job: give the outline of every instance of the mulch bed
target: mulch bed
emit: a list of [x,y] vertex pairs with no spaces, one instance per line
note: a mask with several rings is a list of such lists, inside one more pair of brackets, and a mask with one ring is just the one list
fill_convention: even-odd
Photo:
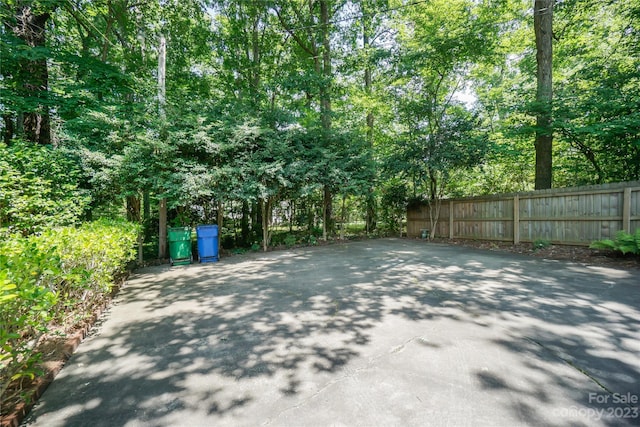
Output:
[[430,241],[433,242],[493,251],[499,251],[522,254],[545,259],[570,261],[584,264],[605,266],[630,270],[640,269],[640,256],[631,254],[624,255],[611,251],[590,249],[586,246],[552,245],[541,247],[536,247],[531,243],[521,243],[516,245],[508,242],[499,242],[456,239],[447,239],[437,238]]
[[34,405],[64,366],[67,361],[75,351],[108,306],[113,298],[118,292],[126,279],[127,275],[117,278],[117,284],[113,286],[111,293],[99,306],[95,307],[92,314],[80,324],[54,327],[50,334],[43,337],[37,348],[42,354],[42,358],[38,366],[43,374],[36,377],[32,380],[14,384],[9,387],[31,396],[28,401],[17,398],[2,402],[1,408],[0,427],[18,427]]
[[1,427],[18,427],[33,406],[63,367],[66,362],[74,352],[88,333],[90,329],[102,312],[102,310],[97,310],[85,324],[76,328],[73,332],[65,334],[64,338],[54,336],[50,337],[45,337],[38,347],[38,351],[42,353],[42,359],[39,365],[43,374],[30,381],[19,384],[14,384],[14,389],[18,388],[22,391],[31,394],[30,399],[26,401],[16,399],[12,401],[3,402],[3,413],[7,411],[7,415],[2,414]]

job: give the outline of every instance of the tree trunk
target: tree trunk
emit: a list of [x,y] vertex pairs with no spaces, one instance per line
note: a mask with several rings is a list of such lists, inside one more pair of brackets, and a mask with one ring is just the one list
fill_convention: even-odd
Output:
[[[166,38],[161,34],[159,43],[158,66],[158,110],[161,123],[160,125],[161,129],[161,137],[166,137],[164,130],[166,117],[165,109],[166,97],[166,82],[165,78],[166,74]],[[160,202],[159,209],[159,215],[160,219],[159,224],[159,259],[165,259],[167,255],[167,199],[163,198]]]
[[138,254],[139,262],[142,263],[143,261],[143,247],[145,239],[147,236],[148,229],[148,225],[150,221],[150,202],[149,191],[145,190],[142,194],[142,215],[141,222],[142,228],[140,232],[138,243]]
[[268,249],[270,237],[269,229],[270,211],[270,202],[269,198],[265,199],[261,199],[262,211],[263,249],[265,253]]
[[307,223],[307,229],[310,234],[313,233],[315,224],[315,214],[314,203],[308,200],[304,203],[303,209],[305,210]]
[[133,222],[140,222],[141,218],[141,207],[140,198],[137,196],[127,196],[126,200],[127,220]]
[[166,106],[166,49],[167,49],[165,36],[161,34],[159,42],[158,65],[158,106],[159,116],[162,122],[160,127],[164,127],[164,122],[166,119],[165,104]]
[[4,133],[3,138],[5,145],[9,146],[15,134],[15,129],[13,116],[10,114],[3,114],[4,128]]
[[260,27],[261,21],[260,17],[258,15],[254,17],[251,32],[251,58],[252,66],[250,72],[251,79],[250,84],[251,98],[251,102],[254,103],[254,109],[258,110],[260,108],[259,103],[261,93],[260,89],[261,81],[261,66],[260,66],[262,54],[261,53],[260,37],[261,33]]
[[220,254],[221,245],[222,237],[222,230],[224,218],[224,214],[223,205],[222,201],[218,201],[217,212],[218,237],[218,254]]
[[329,137],[330,131],[332,126],[331,113],[331,86],[330,84],[332,77],[331,56],[329,30],[329,7],[328,0],[320,0],[320,9],[322,29],[322,71],[323,81],[320,87],[321,115],[322,126],[326,133],[326,137]]
[[377,210],[377,202],[374,193],[374,188],[372,187],[369,194],[366,195],[366,233],[368,234],[372,232],[376,229],[377,223],[376,216]]
[[262,204],[259,200],[258,202],[253,204],[252,221],[252,229],[254,237],[258,242],[263,234],[262,218]]
[[[320,78],[320,83],[314,92],[306,91],[307,106],[312,109],[312,101],[317,94],[320,104],[320,118],[322,130],[322,143],[326,149],[330,149],[332,123],[331,100],[333,78],[332,74],[331,57],[330,32],[332,24],[330,19],[332,13],[330,0],[308,0],[307,5],[310,20],[319,23],[310,27],[303,25],[299,28],[292,26],[285,17],[284,8],[276,8],[275,12],[282,25],[298,45],[313,62],[314,69],[316,76]],[[323,237],[326,241],[328,231],[327,226],[331,224],[332,210],[329,204],[331,200],[331,188],[326,183],[323,190],[324,200],[322,217],[323,221]],[[307,40],[300,36],[299,31],[307,30]],[[316,5],[319,5],[320,16],[318,21]],[[316,33],[319,28],[320,34]],[[295,14],[300,17],[299,13]]]
[[[320,17],[322,28],[322,72],[323,80],[320,89],[321,113],[321,120],[323,132],[324,143],[327,147],[330,145],[332,125],[331,96],[331,88],[332,72],[331,61],[330,38],[329,30],[330,26],[329,17],[330,19],[329,0],[320,0]],[[324,198],[323,239],[327,241],[327,234],[333,231],[332,193],[330,186],[325,184],[324,189]]]
[[295,201],[291,200],[288,207],[289,209],[289,232],[292,233],[293,231],[293,226],[295,214]]
[[144,190],[146,191],[143,191],[143,221],[146,227],[149,222],[151,216],[150,199],[150,194],[148,190]]
[[[141,201],[138,195],[130,196],[126,197],[126,202],[127,220],[133,222],[142,223],[141,210]],[[144,228],[139,231],[137,242],[138,242],[138,261],[142,263],[143,261]]]
[[[22,119],[22,128],[26,140],[40,144],[51,144],[50,114],[47,103],[48,93],[48,70],[46,56],[41,58],[42,54],[34,50],[34,57],[30,59],[24,58],[20,60],[19,74],[25,97],[36,100],[37,107],[23,112]],[[14,34],[32,48],[44,48],[46,43],[46,24],[50,17],[49,12],[34,14],[34,8],[27,4],[19,7],[16,14],[16,25],[13,29]]]
[[535,178],[535,189],[547,189],[552,187],[552,156],[553,136],[552,113],[552,36],[553,6],[554,0],[535,0],[534,9],[534,24],[536,44],[537,76],[537,85],[536,102],[537,106],[536,119],[536,132],[535,147],[536,155]]
[[332,194],[328,186],[324,186],[323,207],[323,240],[327,241],[328,233],[332,231],[333,227],[332,218],[332,203],[333,199]]
[[241,230],[241,239],[240,246],[246,246],[250,245],[250,234],[249,219],[250,221],[249,214],[249,204],[245,199],[242,203],[242,207]]
[[[372,70],[371,61],[369,56],[371,47],[370,42],[370,38],[371,24],[370,20],[371,15],[364,9],[365,5],[363,2],[363,46],[365,53],[364,83],[365,91],[368,98],[372,92]],[[374,230],[376,226],[376,202],[374,192],[374,188],[372,185],[366,197],[366,233],[368,234]],[[373,110],[369,109],[366,115],[366,140],[371,154],[373,151],[374,119]]]
[[341,223],[342,221],[340,232],[340,240],[344,240],[345,238],[345,233],[346,213],[346,195],[343,195],[342,199],[341,216]]
[[144,230],[140,230],[139,234],[138,235],[138,261],[141,265],[142,264],[144,260]]
[[435,231],[437,227],[440,215],[441,208],[442,204],[442,199],[439,197],[435,199],[431,199],[427,201],[429,209],[430,228],[429,232],[428,239],[431,240],[435,237]]
[[167,256],[167,202],[166,198],[160,199],[159,208],[159,246],[158,255],[159,259],[165,259]]

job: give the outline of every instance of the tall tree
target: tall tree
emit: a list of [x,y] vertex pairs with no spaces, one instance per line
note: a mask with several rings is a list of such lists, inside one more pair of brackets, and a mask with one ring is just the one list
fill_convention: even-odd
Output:
[[402,11],[398,19],[398,37],[400,48],[396,57],[396,79],[389,89],[394,101],[399,134],[391,144],[385,167],[391,183],[401,176],[408,188],[412,188],[414,197],[425,197],[431,206],[432,218],[432,229],[437,224],[441,201],[448,193],[454,171],[469,168],[482,162],[486,156],[489,146],[476,115],[469,111],[460,98],[465,89],[465,83],[476,64],[489,57],[495,45],[498,28],[493,19],[493,10],[487,5],[481,5],[469,0],[434,0]]
[[[364,75],[364,85],[365,93],[369,98],[372,93],[372,72],[373,64],[369,56],[372,49],[372,13],[367,6],[366,1],[361,4],[362,14],[362,25],[363,49],[365,54]],[[375,208],[376,204],[375,195],[373,186],[366,197],[366,232],[374,231],[376,225],[375,218]],[[366,140],[368,144],[369,151],[373,153],[374,140],[373,142],[374,132],[374,112],[370,106],[366,113]]]
[[640,7],[630,0],[594,4],[585,0],[576,0],[557,4],[554,10],[554,26],[557,30],[554,39],[554,151],[563,153],[554,160],[554,185],[578,185],[607,182],[640,180],[640,70],[637,66],[640,41],[640,14],[636,13]]
[[14,40],[7,40],[14,49],[10,53],[10,61],[17,59],[12,70],[2,66],[2,75],[14,89],[17,96],[21,100],[14,100],[16,110],[13,114],[8,112],[4,113],[5,127],[4,141],[10,140],[14,133],[18,132],[25,139],[33,143],[46,144],[51,144],[50,104],[49,95],[49,75],[47,61],[49,53],[46,45],[47,37],[47,24],[58,5],[57,1],[41,1],[22,0],[3,4],[2,8],[3,34],[5,39],[14,36]]
[[[160,138],[166,140],[166,114],[165,110],[166,106],[166,54],[167,52],[166,39],[164,35],[160,35],[159,39],[158,60],[158,111],[160,126]],[[158,257],[162,259],[166,258],[167,250],[167,201],[166,197],[162,197],[159,204],[159,244]]]
[[552,106],[553,91],[552,84],[553,38],[553,12],[554,0],[535,0],[534,7],[534,27],[536,44],[537,78],[536,105],[536,132],[535,143],[536,155],[535,178],[535,189],[547,189],[552,187],[552,161],[553,139]]
[[[387,0],[361,0],[359,3],[361,15],[362,59],[364,95],[366,105],[365,110],[365,134],[369,153],[373,154],[375,145],[376,103],[374,99],[374,74],[376,67],[380,65],[380,58],[387,55],[381,53],[382,49],[377,45],[389,31],[388,27],[384,22],[387,17],[387,10],[389,5]],[[377,203],[375,189],[373,182],[365,198],[365,211],[366,231],[371,233],[376,227],[376,217]],[[378,76],[383,73],[378,72]]]
[[[330,148],[332,136],[332,99],[334,80],[332,69],[331,33],[333,28],[331,21],[337,10],[337,5],[328,0],[309,0],[306,4],[286,1],[280,2],[274,7],[281,24],[294,41],[302,58],[312,65],[314,84],[306,94],[309,101],[314,100],[319,103],[322,144],[325,149]],[[323,184],[323,238],[326,239],[328,234],[332,229],[333,221],[332,207],[333,197],[333,189],[329,181],[331,177],[327,177],[328,181]]]

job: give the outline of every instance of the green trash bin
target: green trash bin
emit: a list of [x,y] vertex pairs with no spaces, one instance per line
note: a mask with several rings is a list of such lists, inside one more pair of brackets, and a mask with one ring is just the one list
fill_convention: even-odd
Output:
[[173,227],[168,229],[168,238],[170,258],[170,262],[171,266],[176,265],[183,265],[190,264],[193,260],[191,238],[191,227]]

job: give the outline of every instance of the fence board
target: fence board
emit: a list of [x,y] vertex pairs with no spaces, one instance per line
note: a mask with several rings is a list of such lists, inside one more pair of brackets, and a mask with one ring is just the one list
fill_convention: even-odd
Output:
[[[640,181],[626,183],[610,184],[569,189],[555,189],[532,192],[443,200],[438,221],[434,235],[440,237],[521,242],[533,242],[537,240],[545,240],[558,244],[589,245],[592,241],[615,237],[619,230],[633,231],[640,226]],[[407,233],[409,237],[420,237],[422,229],[430,229],[429,206],[425,205],[413,207],[407,211]]]

